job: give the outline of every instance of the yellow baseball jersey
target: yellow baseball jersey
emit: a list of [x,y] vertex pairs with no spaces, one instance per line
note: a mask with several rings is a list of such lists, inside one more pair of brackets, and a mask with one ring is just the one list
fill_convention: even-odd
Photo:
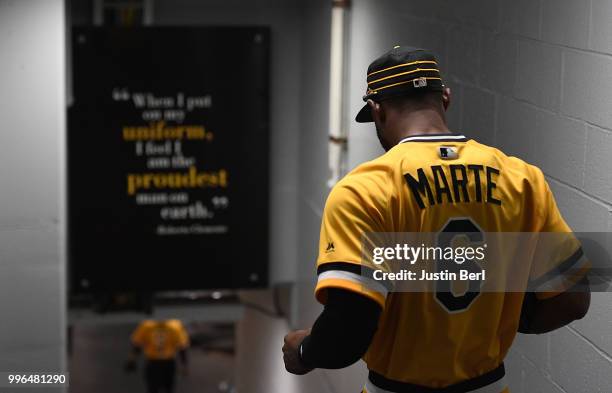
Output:
[[165,320],[161,321],[149,320],[145,320],[141,322],[132,335],[131,340],[134,346],[141,348],[146,358],[150,360],[167,360],[174,359],[179,351],[185,349],[189,346],[189,337],[181,321],[177,320]]
[[[390,291],[377,283],[368,284],[359,271],[362,260],[362,235],[371,232],[440,232],[457,223],[459,228],[466,226],[485,232],[571,232],[558,210],[550,189],[541,170],[517,158],[508,156],[499,150],[455,134],[408,137],[376,160],[362,164],[337,183],[328,197],[323,214],[317,265],[318,280],[315,291],[316,299],[325,304],[327,287],[336,287],[358,292],[378,302],[383,308],[378,329],[364,358],[370,370],[391,380],[434,388],[444,387],[480,376],[500,366],[517,332],[524,293],[481,293],[474,297],[438,298],[431,292],[402,293]],[[521,262],[532,264],[525,285],[536,286],[540,298],[559,294],[579,280],[589,267],[582,253],[578,241],[570,234],[554,255],[544,256],[546,260]]]

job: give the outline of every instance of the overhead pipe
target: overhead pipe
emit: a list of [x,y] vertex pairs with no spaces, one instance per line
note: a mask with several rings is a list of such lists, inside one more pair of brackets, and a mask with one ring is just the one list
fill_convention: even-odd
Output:
[[346,170],[347,142],[347,137],[346,122],[344,114],[345,84],[345,58],[347,46],[347,40],[346,29],[348,18],[348,14],[350,7],[350,0],[333,0],[332,4],[331,27],[330,64],[329,105],[329,158],[328,158],[330,174],[328,185],[331,188],[344,174]]

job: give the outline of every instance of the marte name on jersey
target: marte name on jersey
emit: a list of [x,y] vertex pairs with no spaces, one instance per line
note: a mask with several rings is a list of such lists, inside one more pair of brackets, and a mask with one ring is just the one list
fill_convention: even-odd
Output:
[[500,174],[500,170],[492,167],[475,164],[454,164],[450,165],[433,165],[427,168],[417,168],[415,176],[407,172],[404,177],[418,206],[422,209],[426,207],[424,199],[428,200],[429,206],[445,203],[467,203],[474,202],[501,205],[502,201],[496,197],[496,181]]

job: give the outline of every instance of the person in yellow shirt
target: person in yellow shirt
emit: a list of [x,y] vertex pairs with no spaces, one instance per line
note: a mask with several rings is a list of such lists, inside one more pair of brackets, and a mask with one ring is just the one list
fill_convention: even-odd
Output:
[[133,348],[126,365],[126,371],[135,371],[137,358],[142,353],[146,360],[144,375],[148,393],[172,393],[174,389],[174,383],[176,371],[176,358],[179,357],[182,374],[187,375],[187,350],[189,346],[189,336],[181,321],[174,319],[168,320],[145,320],[140,323],[131,336],[131,341]]
[[[325,307],[311,329],[292,331],[284,338],[283,353],[286,369],[293,374],[305,374],[315,368],[343,368],[363,358],[370,372],[362,392],[371,393],[441,392],[508,393],[503,361],[517,333],[538,334],[554,330],[584,316],[590,303],[587,275],[590,265],[580,245],[558,210],[552,193],[541,170],[501,151],[450,131],[446,125],[445,112],[450,103],[451,91],[443,85],[436,57],[424,49],[396,47],[374,61],[368,68],[366,104],[356,117],[358,122],[374,122],[379,140],[386,153],[357,167],[334,186],[326,202],[321,226],[315,297]],[[476,281],[464,292],[450,290],[448,285],[438,283],[429,291],[399,291],[387,282],[375,279],[373,266],[363,262],[364,235],[372,233],[434,233],[448,245],[461,238],[480,245],[487,234],[504,233],[542,234],[548,232],[561,235],[533,258],[514,258],[523,248],[515,246],[506,257],[514,264],[511,277],[515,281],[513,290],[487,291]],[[467,262],[462,265],[480,271],[479,266]]]

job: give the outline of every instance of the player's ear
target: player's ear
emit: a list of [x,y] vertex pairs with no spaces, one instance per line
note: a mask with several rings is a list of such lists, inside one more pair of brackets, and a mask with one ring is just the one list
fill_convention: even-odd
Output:
[[384,124],[384,120],[385,116],[384,111],[380,103],[374,102],[373,100],[369,99],[368,98],[367,103],[369,106],[371,111],[372,117],[377,124]]
[[451,101],[451,89],[447,87],[444,87],[442,93],[442,101],[445,111],[447,111],[450,105]]

